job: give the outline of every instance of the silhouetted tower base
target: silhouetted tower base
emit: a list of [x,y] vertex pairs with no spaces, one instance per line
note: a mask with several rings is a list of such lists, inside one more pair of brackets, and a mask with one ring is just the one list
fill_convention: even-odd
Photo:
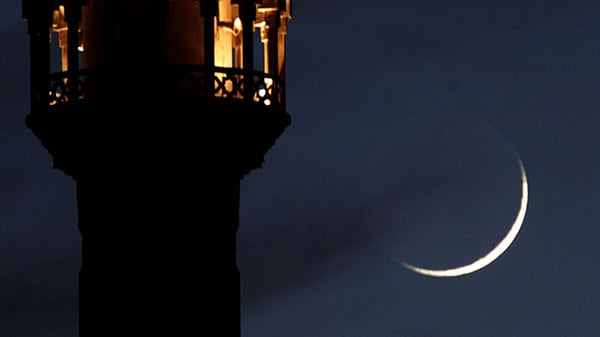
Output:
[[[239,275],[236,263],[236,235],[239,224],[239,184],[244,175],[261,166],[266,153],[291,121],[285,110],[283,51],[284,22],[289,16],[289,1],[200,1],[182,0],[149,2],[144,0],[112,1],[89,0],[24,1],[24,15],[28,21],[31,46],[31,113],[25,121],[53,157],[54,166],[75,179],[77,188],[78,223],[82,239],[82,266],[80,274],[80,337],[133,336],[240,336]],[[252,68],[252,32],[256,27],[265,37],[265,69],[261,72]],[[62,46],[61,72],[51,72],[51,43],[47,35],[49,28],[58,33]],[[201,36],[201,44],[188,50],[182,46],[193,42]],[[198,29],[186,35],[176,23],[183,20],[184,28]],[[91,54],[83,54],[83,69],[78,60],[78,53],[89,48]],[[183,64],[186,57],[193,61],[198,64]],[[102,15],[95,17],[93,11],[97,9]]]

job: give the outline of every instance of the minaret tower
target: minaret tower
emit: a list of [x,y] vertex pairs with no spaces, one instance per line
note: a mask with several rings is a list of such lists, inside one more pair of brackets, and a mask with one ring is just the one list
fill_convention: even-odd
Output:
[[291,16],[291,0],[23,0],[23,15],[27,22],[30,39],[30,59],[31,111],[25,122],[53,157],[54,167],[75,179],[78,208],[78,224],[82,239],[82,266],[79,277],[79,316],[80,336],[240,336],[239,275],[236,263],[236,234],[239,223],[239,182],[248,172],[261,166],[265,155],[291,121],[285,107],[285,43],[287,23]]

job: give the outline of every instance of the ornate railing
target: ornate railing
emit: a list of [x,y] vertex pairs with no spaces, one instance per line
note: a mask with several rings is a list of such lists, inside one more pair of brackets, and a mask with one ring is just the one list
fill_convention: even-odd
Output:
[[[242,69],[215,67],[210,69],[203,66],[189,65],[173,65],[168,67],[165,89],[169,96],[213,97],[217,99],[242,100],[279,108],[285,108],[285,90],[283,82],[271,75],[255,71],[246,71]],[[51,73],[49,81],[49,102],[51,106],[63,104],[75,101],[85,101],[88,97],[89,85],[89,79],[96,76],[88,70],[80,70],[75,87],[69,85],[69,77],[67,72]]]
[[248,71],[237,68],[231,68],[215,67],[210,69],[203,66],[187,65],[173,65],[169,67],[168,76],[169,83],[168,87],[174,95],[211,96],[219,98],[247,100],[252,101],[269,106],[285,107],[285,91],[283,82],[271,75],[256,71]]
[[66,103],[74,101],[80,101],[85,99],[87,91],[87,83],[88,73],[86,70],[82,70],[77,78],[77,82],[75,86],[75,92],[72,93],[72,87],[69,83],[69,77],[67,72],[54,73],[49,76],[49,104],[52,106]]

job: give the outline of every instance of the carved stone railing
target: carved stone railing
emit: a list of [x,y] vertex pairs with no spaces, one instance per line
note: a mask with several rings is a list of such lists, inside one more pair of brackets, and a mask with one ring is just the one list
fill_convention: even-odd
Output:
[[203,66],[189,65],[173,65],[169,67],[168,75],[169,83],[168,90],[171,90],[173,95],[188,95],[204,97],[208,97],[213,96],[217,98],[247,100],[270,106],[285,108],[285,90],[283,82],[271,75],[256,71],[247,71],[237,68],[231,68],[215,67],[210,69]]
[[[255,71],[246,71],[242,69],[215,67],[210,69],[203,66],[191,65],[172,65],[168,68],[165,86],[168,96],[210,97],[227,100],[243,100],[277,108],[285,109],[285,90],[283,82],[271,75]],[[67,71],[51,74],[49,80],[49,104],[53,106],[76,101],[85,101],[88,97],[88,86],[90,77],[95,77],[90,71],[84,69],[79,72],[77,79],[76,91],[72,94]],[[132,80],[131,85],[136,85]]]
[[87,85],[88,72],[85,70],[81,70],[77,78],[77,82],[75,87],[76,91],[72,94],[71,87],[69,84],[69,79],[68,72],[52,73],[49,78],[49,104],[53,106],[70,102],[83,100],[86,98],[87,88],[86,83]]

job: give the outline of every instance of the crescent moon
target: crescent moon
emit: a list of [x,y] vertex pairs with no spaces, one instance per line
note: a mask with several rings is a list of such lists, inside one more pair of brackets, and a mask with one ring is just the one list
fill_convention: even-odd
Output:
[[522,181],[522,194],[520,208],[512,226],[505,237],[499,242],[497,246],[486,255],[467,265],[450,269],[436,270],[422,268],[403,262],[401,262],[404,267],[419,274],[435,277],[454,277],[469,274],[479,270],[489,265],[508,249],[518,234],[524,221],[528,202],[528,183],[525,169],[521,160],[518,157],[518,162],[520,169]]

